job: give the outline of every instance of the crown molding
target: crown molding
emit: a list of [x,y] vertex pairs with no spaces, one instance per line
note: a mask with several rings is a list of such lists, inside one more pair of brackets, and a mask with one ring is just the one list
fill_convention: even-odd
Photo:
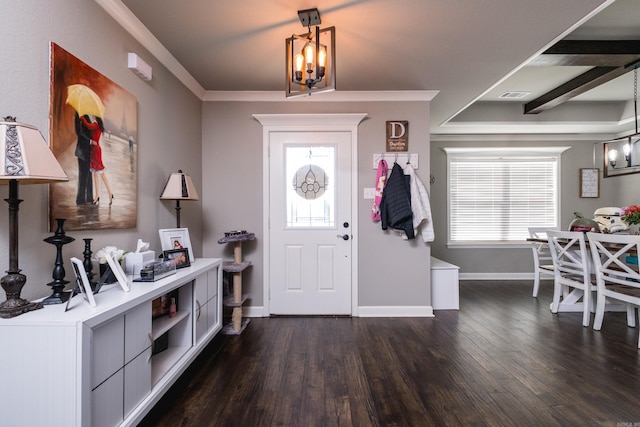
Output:
[[207,91],[202,99],[203,101],[212,102],[296,102],[364,102],[417,101],[421,102],[426,101],[431,101],[440,91],[432,90],[400,91],[335,91],[316,94],[309,96],[303,96],[291,98],[286,98],[284,89],[281,91]]
[[121,0],[94,0],[135,39],[145,48],[182,83],[200,99],[202,99],[206,91],[164,46],[131,11],[131,10],[124,5]]
[[536,134],[534,133],[528,134],[506,133],[502,134],[498,133],[486,134],[436,134],[430,133],[430,142],[485,142],[511,142],[516,141],[523,142],[527,141],[531,142],[554,141],[583,141],[594,142],[603,141],[611,138],[611,134],[586,134],[576,133]]

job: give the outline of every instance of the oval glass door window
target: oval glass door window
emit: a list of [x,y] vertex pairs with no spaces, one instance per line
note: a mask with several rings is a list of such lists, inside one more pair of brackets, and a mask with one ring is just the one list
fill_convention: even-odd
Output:
[[318,146],[301,144],[299,145],[285,145],[285,156],[284,160],[287,179],[286,204],[285,210],[287,217],[286,224],[287,228],[318,228],[335,227],[335,200],[336,194],[334,178],[335,178],[336,146]]

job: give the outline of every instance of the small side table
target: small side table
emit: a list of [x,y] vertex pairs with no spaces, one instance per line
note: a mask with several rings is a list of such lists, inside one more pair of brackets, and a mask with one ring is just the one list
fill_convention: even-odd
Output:
[[224,272],[232,275],[232,280],[233,288],[223,299],[223,306],[231,309],[232,313],[231,318],[231,322],[223,326],[222,333],[228,335],[240,335],[249,322],[248,318],[242,318],[242,308],[243,304],[247,298],[247,294],[243,294],[242,289],[242,275],[243,271],[252,265],[250,261],[243,261],[242,256],[242,242],[256,239],[254,233],[242,233],[226,236],[218,240],[218,244],[234,243],[234,261],[224,261],[222,267]]

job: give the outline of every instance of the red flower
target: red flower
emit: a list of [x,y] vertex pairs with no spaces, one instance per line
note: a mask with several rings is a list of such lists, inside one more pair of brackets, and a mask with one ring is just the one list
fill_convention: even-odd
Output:
[[631,205],[631,206],[623,208],[623,214],[621,218],[623,221],[630,225],[640,224],[640,206],[635,205]]

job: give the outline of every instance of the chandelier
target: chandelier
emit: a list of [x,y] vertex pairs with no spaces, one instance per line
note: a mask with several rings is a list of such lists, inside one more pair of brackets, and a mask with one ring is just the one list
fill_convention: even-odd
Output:
[[[316,8],[298,11],[298,15],[302,25],[307,27],[309,33],[300,35],[294,35],[286,39],[286,73],[287,83],[286,96],[290,97],[335,90],[335,27],[320,29],[319,24],[321,23],[319,11]],[[313,31],[311,25],[315,25]]]
[[[634,95],[633,103],[634,107],[635,133],[625,136],[604,142],[605,152],[605,170],[604,177],[614,176],[611,172],[615,169],[623,171],[615,174],[616,175],[627,173],[636,173],[640,164],[638,161],[638,144],[640,141],[640,134],[638,130],[638,79],[637,74],[638,70],[637,67],[633,69],[634,75]],[[618,160],[620,147],[622,150],[623,163]]]

